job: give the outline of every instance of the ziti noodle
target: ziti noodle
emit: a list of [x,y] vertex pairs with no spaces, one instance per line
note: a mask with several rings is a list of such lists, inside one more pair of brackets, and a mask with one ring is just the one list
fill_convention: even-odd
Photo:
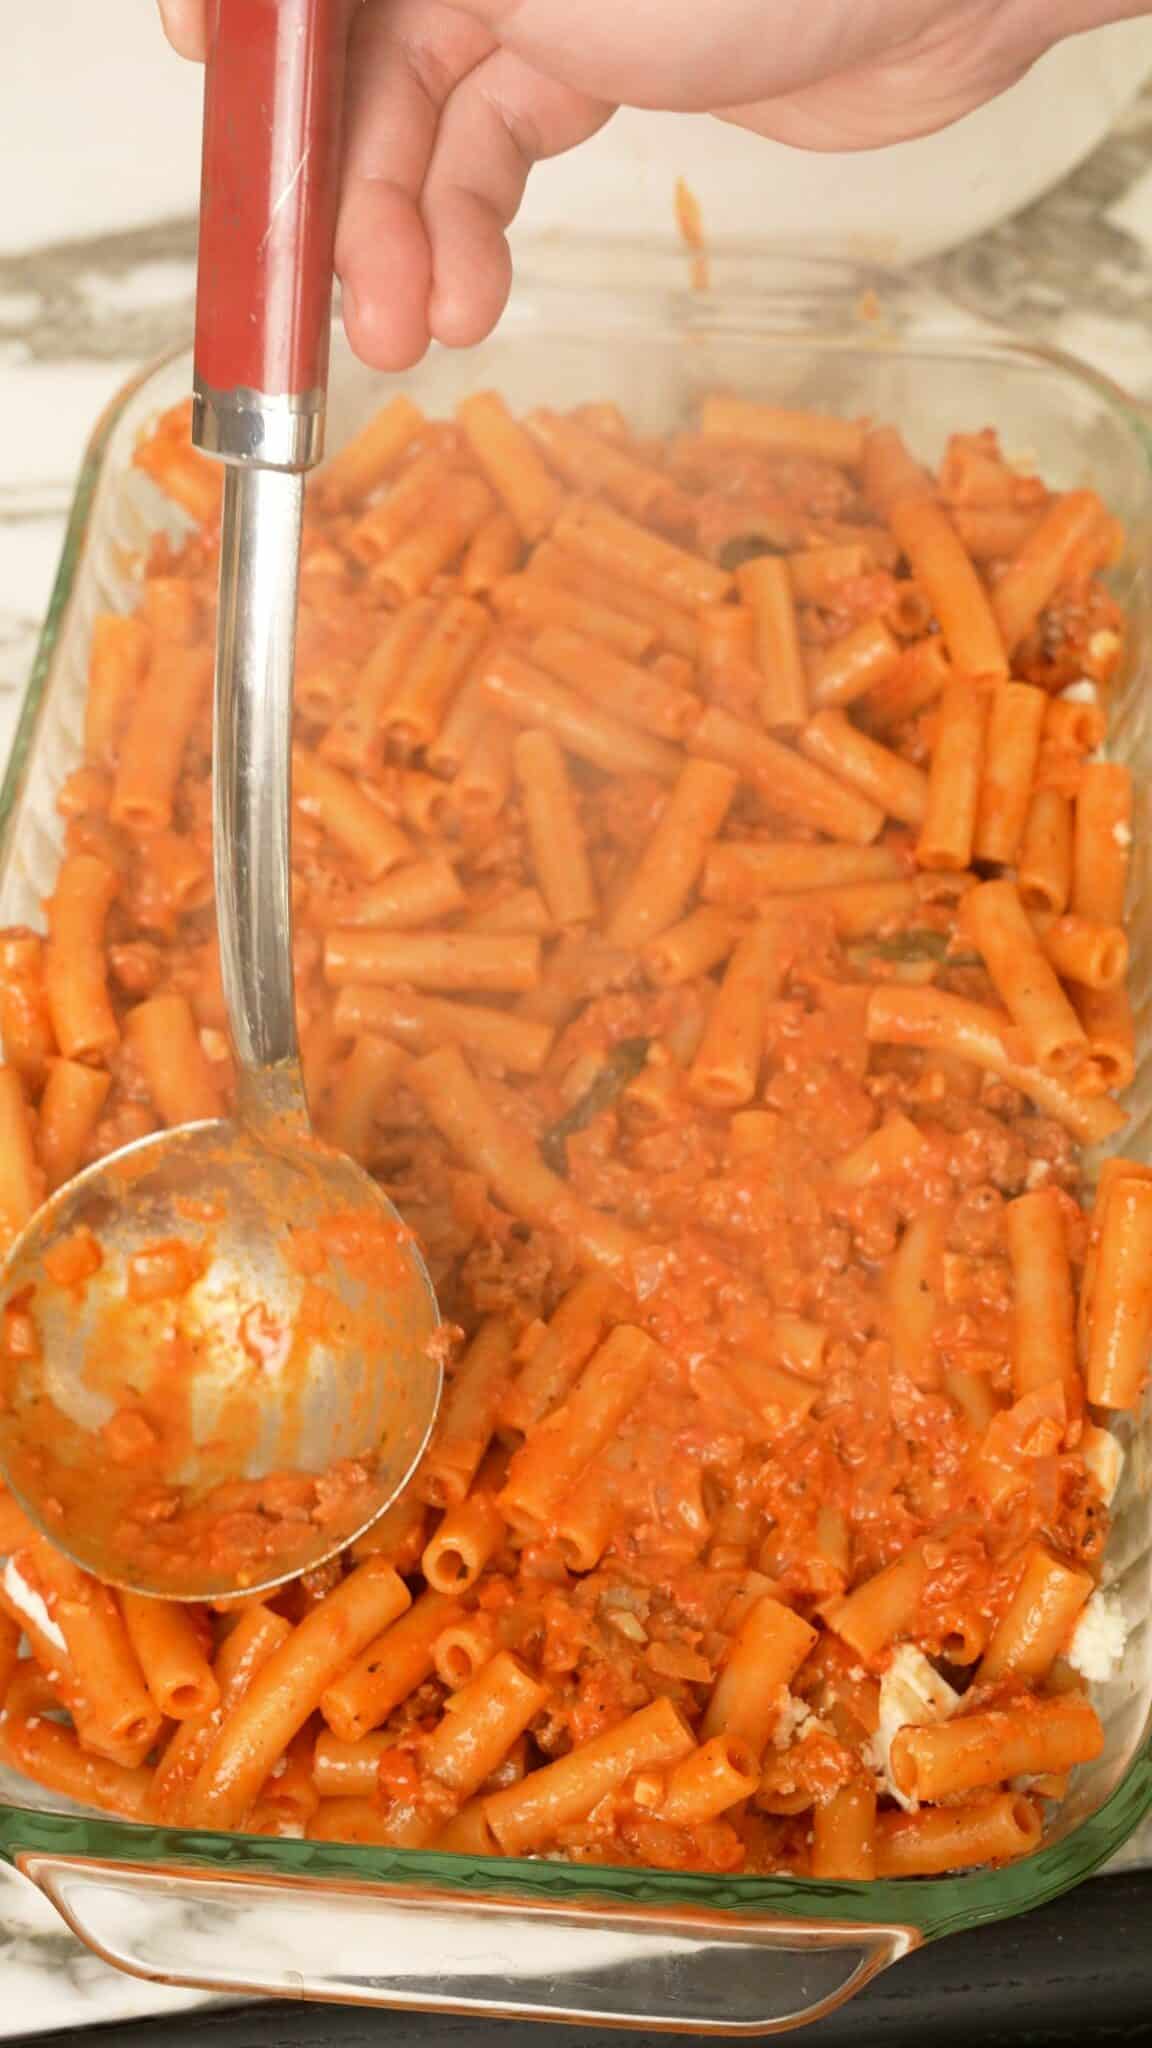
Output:
[[[1134,1051],[1122,916],[1131,829],[1128,773],[1094,757],[1124,627],[1105,582],[1116,526],[1090,491],[1063,494],[1013,470],[992,431],[954,436],[934,477],[892,430],[716,397],[673,439],[641,437],[611,405],[515,417],[497,394],[476,394],[446,425],[398,397],[314,480],[304,539],[295,744],[295,964],[306,1076],[317,1127],[373,1171],[419,1234],[456,1339],[440,1426],[413,1487],[344,1559],[267,1602],[218,1613],[118,1597],[60,1559],[2,1499],[2,1758],[56,1791],[131,1817],[368,1843],[830,1879],[923,1874],[1015,1858],[1040,1840],[1044,1804],[1103,1743],[1086,1646],[1121,1454],[1108,1423],[1141,1399],[1152,1320],[1152,1172],[1117,1159],[1086,1197],[1079,1151],[1117,1133]],[[60,794],[66,844],[44,934],[0,933],[0,1220],[7,1239],[70,1171],[159,1126],[226,1108],[232,1086],[213,933],[208,784],[217,485],[173,414],[137,457],[194,521],[184,544],[153,543],[137,615],[94,622],[85,757]],[[2,1329],[9,1358],[32,1338],[17,1307]]]

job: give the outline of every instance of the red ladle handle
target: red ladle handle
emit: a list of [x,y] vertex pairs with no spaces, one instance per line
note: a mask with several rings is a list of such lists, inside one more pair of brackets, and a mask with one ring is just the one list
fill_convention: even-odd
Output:
[[348,0],[213,0],[206,73],[195,345],[194,442],[201,448],[230,460],[293,470],[307,468],[321,457],[328,359]]

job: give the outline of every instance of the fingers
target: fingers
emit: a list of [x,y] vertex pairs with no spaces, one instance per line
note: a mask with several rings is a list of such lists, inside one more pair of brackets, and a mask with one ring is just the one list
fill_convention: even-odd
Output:
[[453,7],[424,0],[371,0],[355,19],[349,65],[344,184],[336,245],[336,269],[342,281],[345,325],[353,348],[371,367],[392,371],[407,368],[422,355],[429,341],[429,303],[432,287],[432,251],[421,208],[424,183],[432,160],[441,113],[456,86],[493,48],[488,30]]
[[545,78],[516,56],[496,48],[489,28],[466,12],[439,0],[369,0],[356,22],[350,65],[345,179],[335,264],[343,282],[345,323],[353,349],[374,368],[396,371],[419,360],[431,336],[457,347],[481,340],[499,317],[511,279],[506,234],[533,162],[567,149],[594,133],[610,115],[610,107]]
[[548,79],[511,52],[498,49],[456,86],[444,107],[424,191],[424,216],[431,244],[433,272],[428,324],[434,337],[449,346],[470,346],[490,332],[503,310],[511,279],[511,260],[504,232],[516,214],[532,164],[573,148],[596,132],[610,118],[612,107]]
[[194,61],[204,62],[207,47],[206,0],[159,0],[159,9],[165,34],[178,54]]
[[431,287],[431,252],[418,208],[401,188],[384,180],[364,180],[345,190],[335,264],[342,283],[342,310],[345,329],[354,352],[372,368],[390,373],[408,369],[421,359],[429,342],[428,303]]

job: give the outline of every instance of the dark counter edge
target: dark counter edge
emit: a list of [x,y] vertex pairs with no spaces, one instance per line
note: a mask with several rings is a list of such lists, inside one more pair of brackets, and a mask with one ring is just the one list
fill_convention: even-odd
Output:
[[[1152,1870],[1098,1880],[1030,1915],[938,1943],[890,1971],[830,2019],[788,2037],[822,2048],[949,2048],[952,2043],[989,2048],[1069,2041],[1152,2044]],[[630,2036],[611,2030],[405,2013],[279,2001],[181,2014],[160,2019],[22,2035],[7,2048],[38,2042],[41,2048],[159,2048],[566,2048],[625,2048]],[[671,2045],[694,2037],[682,2034],[661,2037]]]

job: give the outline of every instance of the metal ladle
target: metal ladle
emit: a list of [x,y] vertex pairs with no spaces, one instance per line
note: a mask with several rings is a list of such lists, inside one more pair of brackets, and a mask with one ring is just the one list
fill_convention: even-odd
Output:
[[3,1357],[0,1462],[14,1493],[50,1540],[106,1581],[182,1600],[264,1590],[321,1563],[363,1531],[404,1487],[430,1435],[441,1388],[436,1301],[424,1266],[392,1206],[366,1172],[312,1136],[297,1045],[291,950],[290,791],[291,704],[304,472],[321,454],[347,0],[219,0],[207,73],[193,440],[225,461],[214,723],[214,856],[221,967],[236,1066],[235,1120],[160,1131],[90,1168],[55,1194],[15,1242],[0,1276],[0,1296],[25,1336]]

